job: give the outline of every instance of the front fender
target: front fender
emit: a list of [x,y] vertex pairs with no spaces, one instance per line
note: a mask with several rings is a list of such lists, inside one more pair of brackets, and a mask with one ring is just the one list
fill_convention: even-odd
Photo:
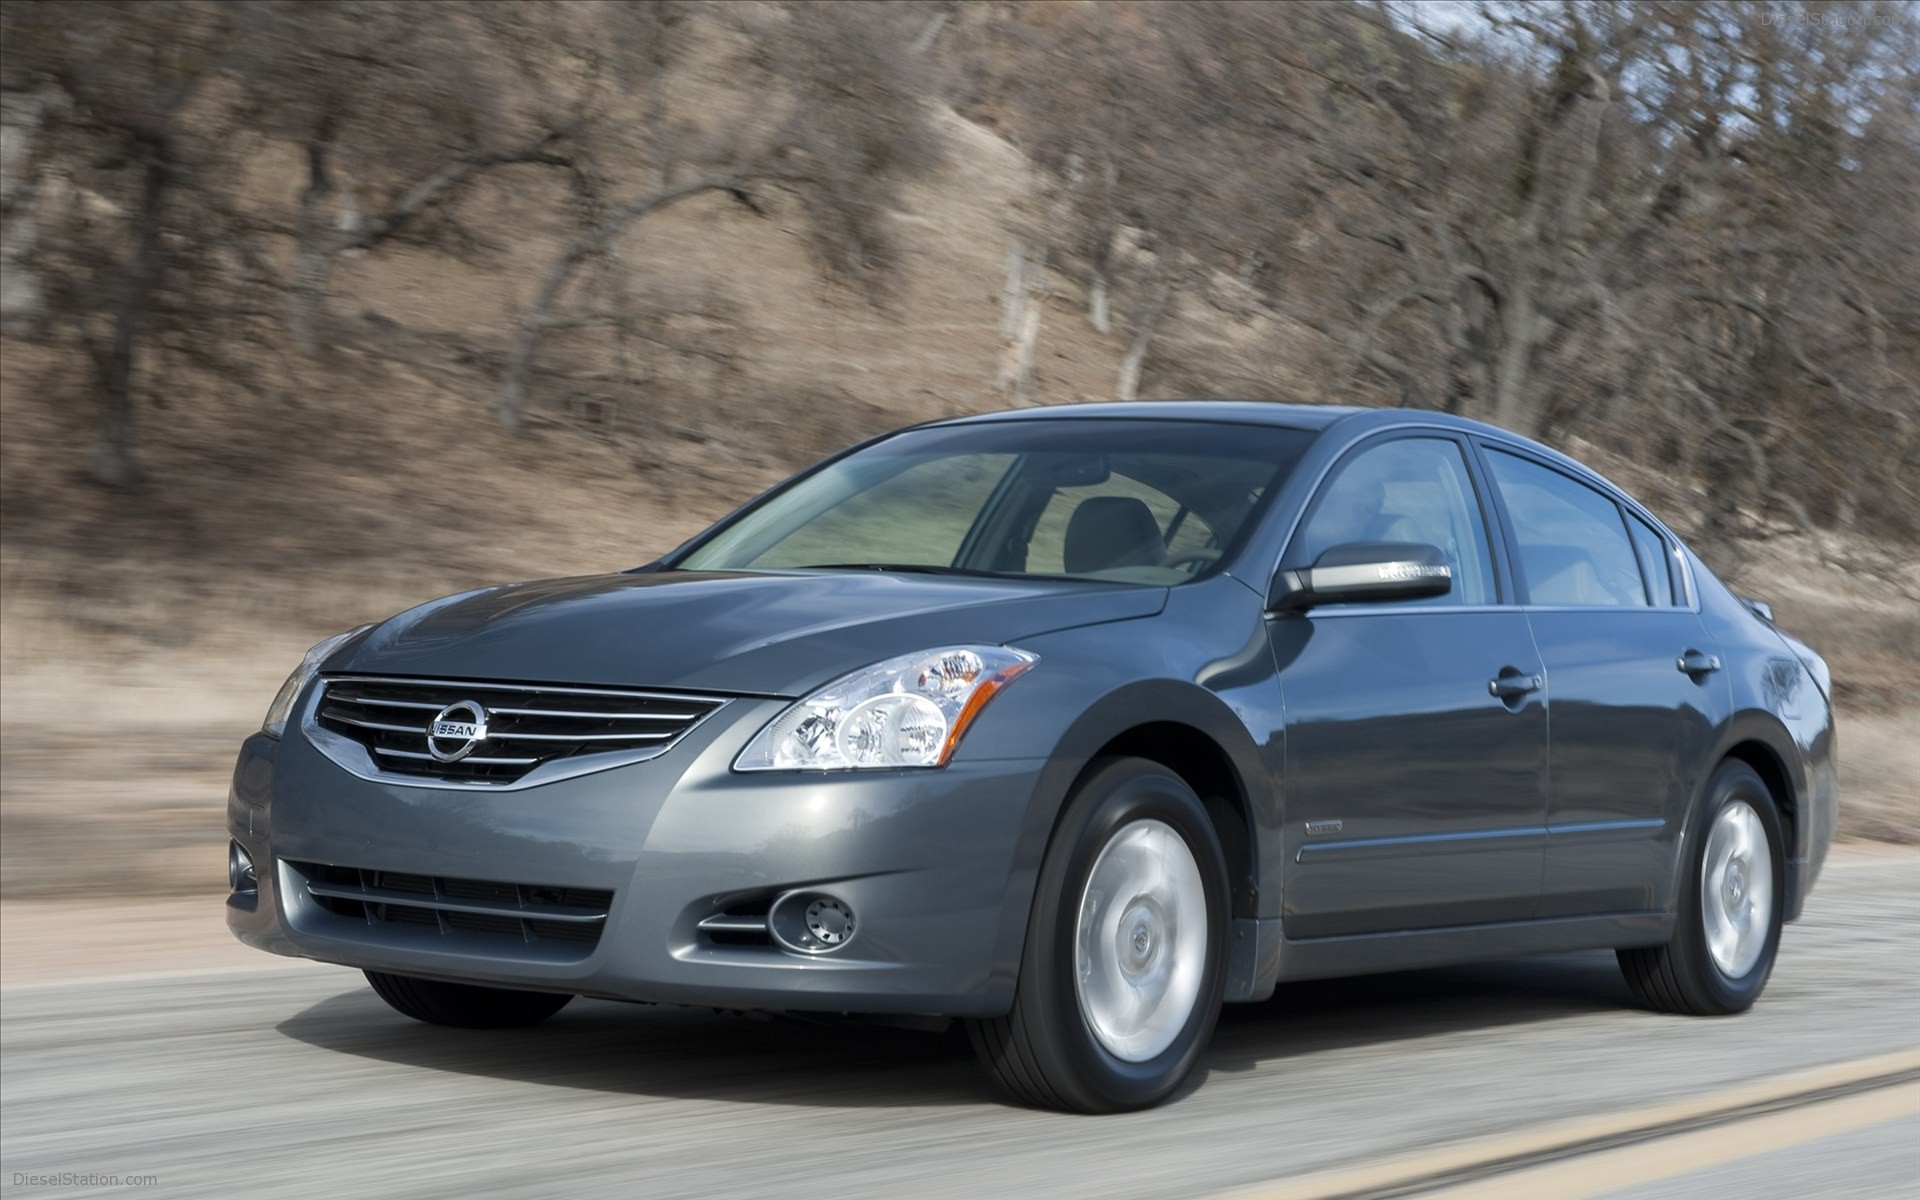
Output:
[[[1212,741],[1227,762],[1239,795],[1226,798],[1246,816],[1249,878],[1232,880],[1237,913],[1251,907],[1257,915],[1278,915],[1281,904],[1281,820],[1268,758],[1252,725],[1280,729],[1277,699],[1270,672],[1240,683],[1249,694],[1241,696],[1171,676],[1176,664],[1164,660],[1151,665],[1169,675],[1146,675],[1146,665],[1123,666],[1112,653],[1114,628],[1074,630],[1021,644],[1041,656],[1041,664],[996,698],[967,737],[962,753],[989,745],[995,754],[1043,760],[1017,847],[1001,919],[998,961],[1017,963],[1024,945],[1040,868],[1062,810],[1086,769],[1117,738],[1145,725],[1181,725]],[[1188,672],[1204,677],[1205,669],[1192,664],[1217,662],[1219,655],[1188,659]],[[1275,695],[1275,702],[1260,704],[1260,695]]]

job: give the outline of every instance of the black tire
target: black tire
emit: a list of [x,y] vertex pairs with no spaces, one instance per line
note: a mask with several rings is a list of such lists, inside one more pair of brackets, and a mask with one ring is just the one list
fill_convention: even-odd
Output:
[[543,1021],[563,1008],[573,997],[567,994],[510,990],[426,979],[366,970],[365,975],[374,991],[394,1010],[419,1021],[451,1027],[483,1029],[529,1026]]
[[[1722,764],[1710,779],[1685,834],[1685,870],[1678,896],[1679,909],[1672,939],[1661,947],[1618,949],[1617,958],[1630,987],[1641,1002],[1656,1010],[1692,1015],[1725,1015],[1745,1011],[1755,1003],[1770,976],[1780,937],[1786,897],[1784,839],[1775,803],[1764,782],[1749,765],[1733,759]],[[1722,967],[1710,949],[1703,872],[1710,836],[1722,814],[1740,804],[1752,811],[1765,837],[1771,881],[1770,911],[1756,961],[1735,975]]]
[[[1230,924],[1226,865],[1216,832],[1199,798],[1183,780],[1158,764],[1137,758],[1097,761],[1066,804],[1041,867],[1012,1010],[1005,1017],[968,1021],[969,1036],[978,1056],[1001,1088],[1017,1101],[1038,1107],[1092,1113],[1142,1109],[1166,1100],[1190,1074],[1209,1041],[1221,1007]],[[1203,953],[1191,1010],[1163,1050],[1141,1061],[1127,1061],[1103,1045],[1084,1010],[1075,977],[1076,934],[1089,878],[1108,846],[1144,829],[1166,846],[1164,835],[1151,821],[1172,828],[1193,858],[1207,923],[1198,943]],[[1153,927],[1162,936],[1154,951],[1177,961],[1179,937],[1195,935],[1190,919],[1183,930],[1177,918]],[[1179,1010],[1172,1008],[1164,1028],[1171,1031]]]

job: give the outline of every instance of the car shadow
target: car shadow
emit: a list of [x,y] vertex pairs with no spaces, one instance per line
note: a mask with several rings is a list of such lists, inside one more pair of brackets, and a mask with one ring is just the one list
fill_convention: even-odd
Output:
[[1251,1070],[1261,1063],[1339,1049],[1445,1037],[1451,1034],[1630,1009],[1637,1006],[1610,951],[1561,954],[1497,962],[1287,984],[1277,989],[1273,998],[1261,1004],[1225,1006],[1205,1063],[1209,1069],[1230,1072]]
[[[971,1106],[998,1101],[958,1025],[938,1034],[869,1024],[757,1019],[699,1009],[578,1000],[540,1027],[479,1032],[423,1025],[391,1011],[367,988],[358,988],[321,1000],[277,1025],[280,1034],[318,1048],[415,1069],[635,1096],[842,1108]],[[1610,955],[1570,955],[1287,985],[1262,1004],[1227,1006],[1208,1052],[1181,1094],[1191,1094],[1211,1072],[1241,1073],[1266,1063],[1349,1047],[1445,1037],[1453,1033],[1619,1010],[1633,1004]]]

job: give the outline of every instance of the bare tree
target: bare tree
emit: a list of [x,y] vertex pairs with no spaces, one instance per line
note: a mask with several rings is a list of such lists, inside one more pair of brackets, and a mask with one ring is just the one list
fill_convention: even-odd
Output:
[[[548,330],[581,324],[582,313],[560,311],[583,267],[594,263],[624,279],[617,243],[636,224],[670,207],[709,193],[724,196],[758,214],[767,210],[755,193],[770,192],[798,205],[810,244],[827,272],[859,283],[879,299],[897,253],[886,221],[899,182],[935,162],[936,144],[924,113],[925,94],[908,73],[912,44],[926,33],[916,7],[815,2],[746,11],[727,31],[744,39],[729,101],[743,114],[697,136],[693,116],[671,110],[669,78],[678,54],[664,37],[626,79],[626,89],[645,95],[650,128],[638,149],[647,165],[647,189],[627,199],[607,201],[596,188],[583,225],[547,270],[520,324],[505,366],[497,415],[504,428],[519,428],[527,409],[533,369]],[[732,10],[707,10],[717,20]]]
[[[1133,319],[1116,393],[1133,395],[1173,295],[1248,285],[1265,308],[1324,337],[1323,394],[1453,409],[1547,438],[1578,432],[1705,476],[1730,522],[1774,508],[1799,525],[1873,517],[1912,528],[1914,467],[1916,218],[1909,197],[1917,164],[1914,24],[1871,2],[1812,7],[1713,2],[1491,3],[1438,15],[1416,7],[1195,4],[968,10],[962,32],[1006,69],[959,72],[961,100],[982,119],[999,121],[1049,174],[1048,206],[1026,223],[1043,231],[1057,269],[1085,281],[1091,321],[1104,331],[1116,284]],[[1122,230],[1146,251],[1118,256]]]
[[[488,171],[519,164],[569,168],[568,137],[589,118],[579,97],[571,104],[538,84],[556,57],[596,44],[559,20],[540,20],[547,10],[452,1],[426,5],[395,0],[262,0],[235,6],[232,16],[245,49],[235,65],[245,128],[301,145],[307,171],[295,207],[295,253],[288,322],[303,349],[318,350],[330,276],[336,261],[349,252],[364,252],[419,230],[422,216],[450,201]],[[502,98],[507,94],[533,98],[513,105]]]
[[[75,181],[59,211],[49,213],[46,247],[49,315],[72,331],[89,358],[101,417],[91,474],[104,485],[125,485],[137,474],[132,456],[136,388],[146,345],[177,331],[184,310],[208,301],[222,234],[204,199],[206,180],[226,162],[220,141],[185,117],[233,52],[232,30],[221,9],[177,0],[144,3],[10,5],[4,12],[4,73],[9,90],[50,86],[62,99],[57,135],[79,149]],[[202,355],[202,348],[174,340],[176,353]],[[230,293],[220,304],[230,310],[240,309]],[[206,275],[194,274],[195,263],[208,264]]]
[[[1089,322],[1102,334],[1114,333],[1116,306],[1128,324],[1114,384],[1116,398],[1134,399],[1163,323],[1179,294],[1203,288],[1209,274],[1246,246],[1245,216],[1285,193],[1292,172],[1284,158],[1259,145],[1259,130],[1235,109],[1245,103],[1247,23],[1273,20],[1260,6],[1191,4],[1172,6],[1115,3],[1070,10],[1045,7],[971,14],[970,52],[998,66],[967,85],[984,93],[971,102],[986,116],[991,105],[1008,109],[1018,144],[1046,173],[1046,186],[1012,231],[1029,259],[1041,256],[1083,288]],[[1242,158],[1251,147],[1259,152],[1260,172]]]

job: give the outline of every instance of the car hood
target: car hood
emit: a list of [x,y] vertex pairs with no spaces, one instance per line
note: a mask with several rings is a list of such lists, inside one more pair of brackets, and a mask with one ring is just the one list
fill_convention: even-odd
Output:
[[823,574],[756,574],[665,571],[536,581],[463,593],[424,604],[382,623],[327,661],[325,671],[426,677],[709,690],[738,694],[798,696],[846,672],[895,655],[951,644],[1009,644],[1053,630],[1154,615],[1165,605],[1167,588],[1064,581],[983,579],[864,571]]

